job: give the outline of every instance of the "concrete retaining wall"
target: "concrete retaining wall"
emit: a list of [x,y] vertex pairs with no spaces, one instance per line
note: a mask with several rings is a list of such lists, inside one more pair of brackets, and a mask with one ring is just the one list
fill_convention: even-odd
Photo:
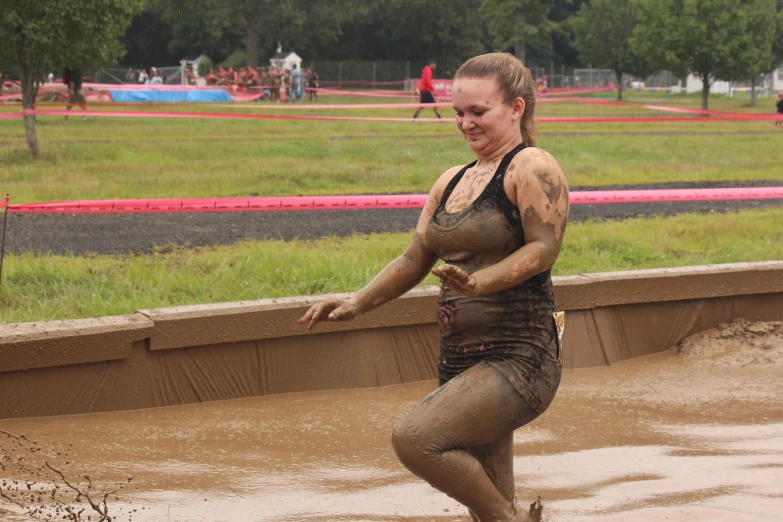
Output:
[[[323,324],[308,332],[296,323],[310,305],[324,296],[141,310],[129,316],[79,320],[0,325],[0,418],[58,415],[143,408],[289,392],[379,386],[435,378],[439,330],[434,318],[438,288],[420,288],[376,311],[351,322]],[[558,308],[567,312],[563,352],[564,365],[569,368],[604,365],[665,350],[690,335],[737,318],[759,321],[783,320],[783,261],[594,274],[554,278]]]

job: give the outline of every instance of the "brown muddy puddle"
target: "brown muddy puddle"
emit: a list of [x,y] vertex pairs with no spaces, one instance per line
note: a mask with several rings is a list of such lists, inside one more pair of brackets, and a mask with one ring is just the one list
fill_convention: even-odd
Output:
[[[470,521],[466,509],[409,474],[396,460],[388,439],[395,420],[437,384],[432,381],[383,388],[282,395],[148,410],[0,422],[0,428],[32,438],[73,443],[67,473],[76,476],[86,473],[117,481],[133,474],[133,487],[109,505],[120,521]],[[562,386],[549,412],[515,434],[517,495],[528,502],[540,493],[545,503],[545,520],[555,522],[588,521],[783,521],[783,361],[765,363],[742,358],[715,364],[699,354],[686,358],[668,352],[606,367],[565,371]],[[29,520],[2,513],[1,520]]]

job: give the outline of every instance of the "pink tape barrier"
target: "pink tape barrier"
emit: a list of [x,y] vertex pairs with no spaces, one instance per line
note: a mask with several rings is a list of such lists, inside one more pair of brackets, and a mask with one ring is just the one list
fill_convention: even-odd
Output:
[[[278,211],[329,210],[403,208],[423,208],[427,198],[426,194],[412,195],[319,196],[305,197],[204,198],[176,199],[96,200],[9,205],[7,211],[17,213],[131,213],[184,212]],[[735,200],[762,199],[783,199],[783,187],[705,189],[639,190],[613,191],[575,191],[570,194],[570,204],[597,204]]]

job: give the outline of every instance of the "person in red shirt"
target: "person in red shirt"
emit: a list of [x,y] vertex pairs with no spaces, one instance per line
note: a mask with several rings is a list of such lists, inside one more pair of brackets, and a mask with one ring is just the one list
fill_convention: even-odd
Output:
[[[420,104],[432,104],[436,103],[433,93],[434,89],[433,84],[433,72],[437,66],[436,62],[433,59],[429,64],[423,68],[421,80],[419,85],[420,97]],[[416,111],[413,116],[415,120],[424,107],[420,106]],[[439,119],[442,117],[436,106],[432,108]]]

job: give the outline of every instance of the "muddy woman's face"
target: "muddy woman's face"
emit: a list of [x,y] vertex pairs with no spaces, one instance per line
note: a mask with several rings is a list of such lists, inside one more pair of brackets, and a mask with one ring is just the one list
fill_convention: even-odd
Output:
[[495,78],[474,78],[468,77],[455,80],[452,93],[453,107],[456,112],[456,123],[472,150],[480,155],[491,155],[493,151],[520,137],[519,122],[524,110],[524,101],[519,98],[511,105],[504,103],[502,94]]

